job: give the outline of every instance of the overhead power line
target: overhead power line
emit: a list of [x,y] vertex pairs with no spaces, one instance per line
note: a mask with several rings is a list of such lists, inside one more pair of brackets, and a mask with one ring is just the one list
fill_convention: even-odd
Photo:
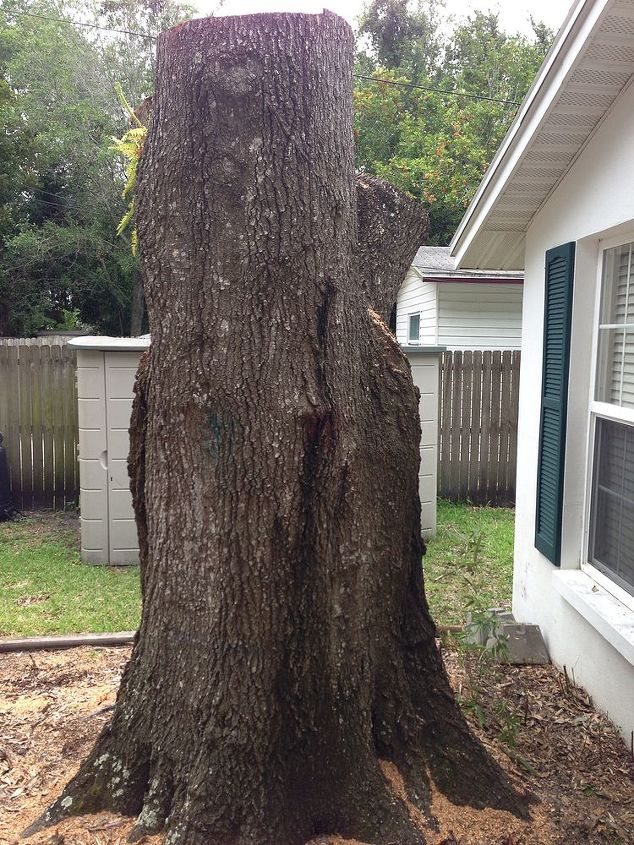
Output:
[[[520,106],[519,102],[484,95],[474,94],[448,89],[441,89],[413,83],[408,83],[365,75],[353,74],[354,78],[375,83],[420,90],[432,93],[465,98],[480,101],[486,101],[516,107]],[[29,17],[76,26],[90,28],[102,31],[135,36],[155,41],[157,37],[148,33],[144,33],[123,29],[111,28],[85,22],[75,21],[63,18],[55,18],[33,13],[24,12],[14,17]]]
[[473,94],[447,89],[441,89],[424,86],[418,84],[401,82],[372,76],[353,74],[354,78],[379,83],[422,90],[428,92],[468,98],[469,99],[488,101],[517,107],[521,103],[514,101],[501,99],[484,95]]
[[27,17],[36,18],[52,22],[63,23],[70,25],[90,28],[108,32],[130,35],[144,38],[156,41],[156,37],[148,33],[142,33],[130,30],[105,27],[95,24],[84,22],[75,21],[63,18],[58,18],[50,17],[35,13],[23,12],[15,16],[16,18]]

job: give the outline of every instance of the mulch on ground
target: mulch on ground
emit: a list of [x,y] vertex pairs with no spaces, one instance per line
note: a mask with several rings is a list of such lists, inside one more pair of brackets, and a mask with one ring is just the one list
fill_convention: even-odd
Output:
[[[521,822],[505,812],[454,807],[442,795],[434,795],[433,807],[441,829],[427,834],[428,845],[634,845],[634,759],[607,719],[594,711],[589,698],[552,667],[508,667],[481,661],[480,656],[446,649],[445,660],[455,688],[477,733],[521,789],[529,790],[536,798],[530,823]],[[17,844],[20,832],[50,804],[90,749],[97,734],[107,722],[128,650],[84,648],[61,652],[0,655],[0,844]],[[133,821],[104,813],[68,820],[27,840],[34,845],[123,845]],[[386,764],[385,773],[399,793],[399,774]],[[311,845],[333,845],[344,840],[317,838]],[[163,843],[163,836],[145,837],[146,845]]]

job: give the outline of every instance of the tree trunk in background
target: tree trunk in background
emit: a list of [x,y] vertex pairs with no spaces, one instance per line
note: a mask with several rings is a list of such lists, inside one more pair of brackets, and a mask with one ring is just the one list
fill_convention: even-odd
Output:
[[[499,769],[467,730],[442,667],[423,590],[417,471],[420,433],[417,396],[406,359],[372,305],[383,314],[420,242],[425,223],[409,201],[377,182],[367,188],[358,241],[351,105],[352,31],[340,17],[324,15],[264,15],[191,21],[160,36],[157,87],[150,134],[140,167],[138,227],[153,345],[140,367],[132,426],[130,465],[141,547],[143,618],[111,722],[76,776],[41,821],[103,808],[138,815],[137,834],[168,827],[168,845],[293,845],[332,831],[373,843],[420,843],[424,839],[383,775],[380,760],[396,763],[417,806],[428,807],[430,778],[454,802],[518,809],[521,803]],[[406,208],[401,231],[394,230],[390,206]],[[379,226],[382,191],[389,219]]]
[[388,324],[396,301],[398,291],[417,251],[428,231],[428,221],[419,203],[411,197],[402,193],[386,182],[361,173],[356,179],[357,195],[358,239],[357,249],[359,280],[374,311]]
[[143,322],[145,307],[145,303],[142,276],[138,269],[133,272],[133,285],[131,306],[130,335],[133,337],[137,337],[143,333]]

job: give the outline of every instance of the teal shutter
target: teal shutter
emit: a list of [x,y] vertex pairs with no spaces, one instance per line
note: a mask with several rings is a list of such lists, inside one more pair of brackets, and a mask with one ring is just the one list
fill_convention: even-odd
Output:
[[535,547],[557,566],[560,562],[566,427],[570,345],[574,268],[575,246],[573,242],[546,251],[545,274],[545,302],[540,434],[539,444],[535,538]]

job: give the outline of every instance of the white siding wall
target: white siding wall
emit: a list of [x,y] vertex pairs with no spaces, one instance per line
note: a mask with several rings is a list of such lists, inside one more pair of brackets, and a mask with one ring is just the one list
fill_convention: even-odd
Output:
[[625,240],[634,239],[634,157],[631,150],[634,137],[634,87],[628,88],[547,203],[537,215],[527,234],[523,316],[524,325],[519,417],[513,610],[518,621],[539,623],[554,663],[574,671],[575,680],[586,688],[598,706],[619,725],[627,741],[634,728],[634,666],[557,591],[558,570],[535,549],[534,542],[542,360],[545,250],[570,241],[577,241],[564,495],[562,570],[577,570],[585,554],[584,513],[588,443],[590,375],[592,368],[591,344],[600,238],[622,234]]
[[522,285],[514,284],[456,283],[439,282],[438,286],[438,343],[445,346],[450,350],[503,349],[519,349],[521,345],[522,313]]
[[404,346],[408,344],[408,332],[409,314],[421,313],[420,327],[420,344],[437,345],[436,324],[437,311],[436,288],[436,283],[424,282],[414,269],[410,269],[398,293],[397,300],[396,336],[399,343]]

